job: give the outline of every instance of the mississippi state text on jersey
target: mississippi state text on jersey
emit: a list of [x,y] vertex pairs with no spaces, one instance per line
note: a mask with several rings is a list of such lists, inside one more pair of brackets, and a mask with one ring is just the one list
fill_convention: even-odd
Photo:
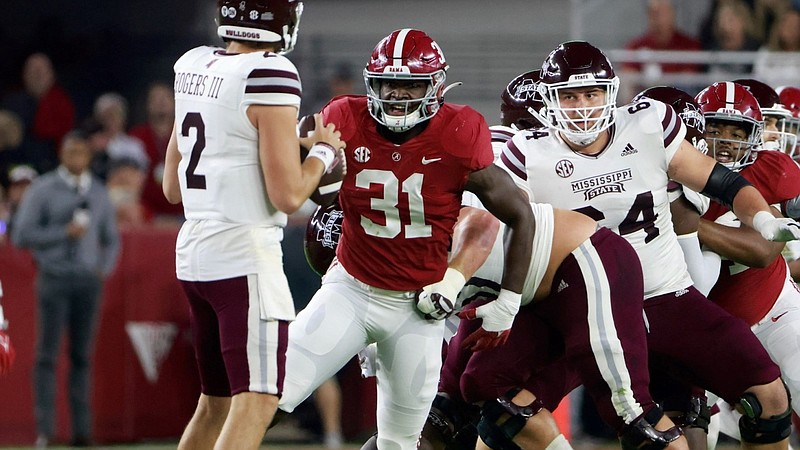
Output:
[[558,208],[570,209],[583,213],[616,232],[629,241],[637,252],[643,267],[646,298],[687,288],[692,282],[672,225],[667,189],[667,169],[686,132],[685,126],[672,108],[658,101],[644,100],[617,108],[615,124],[610,128],[610,141],[602,152],[591,156],[573,152],[554,130],[542,129],[527,130],[518,133],[507,144],[498,163],[510,173],[517,184],[529,194],[531,201],[549,203]]

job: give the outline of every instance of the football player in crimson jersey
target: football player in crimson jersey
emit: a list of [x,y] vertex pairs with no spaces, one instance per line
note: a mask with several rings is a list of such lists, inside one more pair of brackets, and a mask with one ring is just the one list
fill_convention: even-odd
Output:
[[788,86],[781,86],[775,89],[780,98],[780,102],[786,109],[790,111],[792,117],[789,120],[789,132],[793,132],[797,137],[795,140],[795,147],[790,154],[796,161],[800,157],[800,153],[797,148],[800,147],[800,87]]
[[316,388],[368,344],[377,342],[378,411],[378,449],[415,449],[435,392],[440,370],[444,320],[453,311],[455,298],[465,281],[463,273],[448,265],[449,241],[458,216],[464,190],[474,191],[490,211],[509,226],[509,249],[502,290],[497,300],[477,311],[482,323],[474,338],[487,348],[501,344],[506,339],[519,304],[534,232],[533,214],[524,197],[504,172],[494,165],[489,129],[481,115],[468,106],[445,103],[447,61],[438,44],[422,31],[404,28],[393,32],[378,43],[364,71],[367,95],[334,98],[321,112],[326,122],[335,125],[347,143],[345,176],[338,197],[344,215],[337,259],[324,276],[320,289],[290,327],[286,366],[285,389],[279,407],[289,413]]
[[[226,49],[202,46],[187,51],[175,64],[176,117],[174,130],[167,149],[163,187],[166,198],[172,203],[182,202],[186,219],[176,243],[176,272],[190,303],[193,338],[202,391],[195,413],[178,444],[181,449],[227,448],[258,449],[282,393],[285,354],[289,323],[294,317],[294,306],[282,262],[281,240],[288,215],[296,210],[317,186],[323,173],[340,158],[344,143],[332,125],[324,126],[318,115],[314,134],[299,141],[296,126],[302,88],[295,66],[282,55],[293,48],[303,5],[300,1],[217,0],[218,35],[226,42]],[[310,149],[308,156],[301,164],[299,143]]]
[[[647,317],[649,359],[665,369],[687,368],[694,375],[685,381],[700,385],[745,408],[749,414],[740,422],[744,447],[786,449],[789,443],[788,397],[780,378],[780,371],[747,326],[715,304],[706,301],[693,286],[671,222],[667,186],[670,179],[731,205],[741,221],[758,230],[767,240],[788,240],[800,238],[800,227],[790,219],[774,217],[764,198],[745,179],[703,154],[684,139],[685,126],[672,108],[658,101],[644,100],[620,107],[615,104],[619,81],[603,52],[585,41],[571,41],[558,46],[543,63],[539,91],[547,108],[538,116],[551,129],[522,131],[514,136],[501,156],[502,164],[532,200],[582,212],[625,237],[635,248],[643,265],[645,289],[644,309]],[[683,333],[674,333],[676,323],[682,324]],[[727,343],[737,341],[737,349]]]
[[[719,279],[707,297],[748,324],[775,363],[780,367],[783,380],[789,390],[794,411],[800,411],[800,343],[797,338],[800,333],[800,293],[789,275],[786,262],[781,256],[782,245],[765,239],[750,227],[741,226],[727,207],[713,201],[700,220],[698,231],[701,244],[721,257],[723,261]],[[710,86],[699,93],[696,98],[706,118],[706,139],[710,148],[716,150],[717,160],[726,164],[733,159],[730,155],[760,147],[759,137],[763,125],[759,103],[752,93],[758,93],[734,82],[720,82]],[[739,173],[756,187],[770,204],[780,205],[785,210],[785,204],[800,195],[800,169],[790,157],[781,151],[760,150],[753,152],[749,163],[739,168]],[[737,421],[723,421],[723,432],[739,439],[738,429],[724,426]],[[731,413],[731,407],[720,406],[721,413]]]
[[797,142],[797,136],[791,127],[792,113],[780,103],[780,98],[777,92],[767,84],[755,79],[738,79],[732,81],[743,86],[757,99],[761,109],[764,125],[760,144],[756,150],[778,150],[786,153],[791,157]]

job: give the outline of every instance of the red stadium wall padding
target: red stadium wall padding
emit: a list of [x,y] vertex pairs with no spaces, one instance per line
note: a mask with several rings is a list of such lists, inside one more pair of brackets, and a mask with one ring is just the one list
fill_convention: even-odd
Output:
[[[94,439],[99,443],[132,442],[155,439],[177,439],[193,413],[199,393],[199,384],[191,343],[187,302],[175,277],[174,248],[177,230],[150,227],[122,230],[122,250],[117,268],[105,284],[95,345],[93,379]],[[32,376],[36,333],[35,265],[30,253],[5,244],[0,244],[0,280],[4,289],[3,307],[10,324],[9,332],[18,357],[10,373],[0,379],[0,445],[31,445],[36,437],[33,412]],[[375,380],[362,380],[355,359],[342,373],[344,435],[351,439],[363,436],[375,428]],[[66,383],[68,362],[64,345],[57,372],[57,440],[67,441],[71,438],[67,410]]]
[[[175,277],[174,248],[177,230],[150,227],[122,230],[122,250],[117,268],[105,284],[95,345],[93,379],[94,438],[97,443],[115,443],[178,438],[193,413],[199,393],[199,383],[191,343],[187,302]],[[32,376],[36,334],[35,264],[29,252],[0,243],[0,279],[4,293],[2,304],[10,324],[9,333],[17,354],[17,359],[10,373],[0,378],[0,445],[31,445],[36,437],[33,412]],[[341,370],[340,379],[343,396],[343,432],[347,439],[358,440],[368,437],[375,429],[376,386],[374,378],[362,380],[357,360],[353,360]],[[66,388],[68,359],[63,345],[57,373],[57,441],[69,441],[70,435]],[[566,399],[554,413],[565,436],[569,437],[569,406]]]
[[[147,228],[127,230],[122,233],[123,244],[117,271],[106,281],[100,313],[94,356],[93,384],[94,438],[98,443],[129,442],[146,439],[172,438],[180,435],[195,408],[199,387],[190,340],[187,305],[174,274],[174,247],[177,230]],[[35,438],[32,389],[32,375],[36,332],[35,267],[29,252],[0,245],[0,277],[4,290],[3,306],[10,323],[9,333],[18,356],[11,373],[0,378],[0,398],[6,407],[0,409],[0,444],[32,444]],[[70,439],[65,386],[68,362],[64,345],[58,369],[57,440]]]

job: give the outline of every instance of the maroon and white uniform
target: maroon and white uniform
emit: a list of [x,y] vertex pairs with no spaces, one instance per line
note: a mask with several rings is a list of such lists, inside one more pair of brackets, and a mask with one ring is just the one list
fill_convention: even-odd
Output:
[[[615,121],[610,130],[610,141],[602,152],[593,156],[573,152],[556,132],[544,130],[521,131],[509,142],[498,164],[506,168],[520,187],[528,192],[532,200],[582,212],[621,235],[634,247],[642,264],[645,296],[644,308],[648,330],[648,346],[651,356],[692,369],[699,376],[690,380],[734,402],[746,388],[772,381],[780,375],[778,369],[745,325],[705,298],[693,287],[672,225],[667,192],[668,166],[684,137],[685,127],[672,108],[660,102],[647,99],[617,108]],[[674,333],[677,322],[681,324],[682,333]],[[729,342],[737,342],[737,348],[730,347]]]
[[286,57],[266,52],[230,54],[219,48],[202,46],[188,51],[175,64],[176,125],[178,149],[181,155],[178,175],[186,220],[179,233],[176,245],[176,269],[190,302],[194,341],[204,394],[226,397],[244,391],[281,394],[284,355],[288,333],[288,322],[294,318],[294,306],[283,267],[281,242],[287,217],[270,203],[259,160],[258,132],[246,115],[248,105],[300,106],[301,82],[294,66]]
[[[766,268],[752,268],[723,258],[721,273],[717,282],[708,297],[733,315],[742,319],[748,324],[781,370],[781,375],[792,396],[793,409],[800,412],[800,339],[800,292],[791,278],[784,258],[779,256]],[[753,184],[769,204],[781,204],[800,194],[800,169],[786,153],[775,151],[758,151],[754,162],[741,170],[740,174]],[[726,207],[713,201],[703,218],[736,227],[740,224]]]
[[335,99],[322,110],[325,122],[334,124],[347,144],[346,155],[347,171],[338,197],[345,216],[337,250],[337,259],[324,277],[321,288],[291,325],[285,388],[279,407],[289,412],[368,344],[377,342],[378,418],[380,435],[419,435],[436,392],[440,368],[444,321],[429,321],[416,311],[414,296],[416,290],[440,280],[446,270],[450,237],[460,209],[462,193],[469,173],[487,167],[493,160],[489,129],[481,115],[467,106],[444,104],[422,133],[403,144],[394,144],[379,134],[376,123],[367,110],[367,97],[348,96]]

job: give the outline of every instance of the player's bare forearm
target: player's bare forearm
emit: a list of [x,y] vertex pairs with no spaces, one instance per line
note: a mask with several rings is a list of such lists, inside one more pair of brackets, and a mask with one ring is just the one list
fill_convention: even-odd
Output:
[[454,229],[449,267],[458,270],[466,279],[470,278],[485,261],[491,251],[500,226],[499,220],[490,213],[481,209],[470,207],[462,207],[459,217]]
[[516,186],[508,174],[498,167],[493,165],[472,173],[468,179],[466,189],[475,193],[490,212],[507,225],[508,233],[505,239],[505,260],[502,287],[517,293],[521,293],[528,270],[531,254],[531,250],[535,229],[535,222],[530,205],[520,189]]
[[766,267],[779,256],[784,246],[784,242],[774,242],[765,240],[759,232],[749,227],[731,227],[701,219],[698,228],[698,233],[701,243],[719,255],[750,267],[761,268]]

